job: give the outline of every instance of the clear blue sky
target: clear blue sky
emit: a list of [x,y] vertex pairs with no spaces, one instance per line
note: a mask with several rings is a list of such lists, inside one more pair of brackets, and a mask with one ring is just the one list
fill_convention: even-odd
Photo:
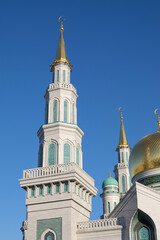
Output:
[[44,101],[43,97],[46,89],[52,78],[49,67],[55,57],[59,38],[59,24],[56,19],[62,15],[66,18],[64,35],[68,58],[73,66],[73,71],[71,75],[71,81],[77,89],[79,95],[78,104],[78,123],[85,133],[83,140],[84,169],[95,179],[96,186],[99,190],[97,197],[93,201],[93,212],[90,219],[98,219],[102,213],[102,203],[100,197],[102,181],[108,176],[109,167],[112,171],[117,161],[116,148],[118,143],[120,124],[118,107],[124,107],[124,123],[128,141],[131,147],[142,137],[157,130],[156,119],[153,113],[155,108],[160,107],[159,95],[160,83],[160,1],[138,0],[131,1],[111,0],[71,0],[67,1],[17,0],[0,0],[0,9],[0,103],[1,115],[0,120],[1,172],[0,176],[1,188],[0,206],[1,210],[0,225],[0,239],[13,239],[17,240],[22,239],[20,229],[22,221],[26,219],[25,198],[25,191],[20,188],[18,179],[22,178],[23,169],[37,167],[38,149],[38,139],[36,135],[38,129],[44,121]]

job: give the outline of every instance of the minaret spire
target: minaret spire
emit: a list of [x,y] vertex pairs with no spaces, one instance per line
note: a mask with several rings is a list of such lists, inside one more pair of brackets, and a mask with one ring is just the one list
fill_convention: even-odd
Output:
[[155,115],[157,115],[158,119],[157,123],[158,125],[159,130],[157,131],[160,131],[160,114],[157,114],[157,110],[160,110],[157,108],[154,112]]
[[121,120],[120,134],[119,141],[119,146],[122,145],[128,145],[126,136],[123,122],[122,110],[120,110],[121,108],[120,106],[119,111],[121,114],[120,118]]
[[55,64],[62,62],[68,64],[70,68],[71,70],[72,68],[72,67],[68,60],[67,61],[67,56],[66,52],[64,39],[63,36],[64,27],[63,29],[63,23],[65,19],[61,19],[64,17],[61,16],[61,18],[60,16],[58,20],[61,24],[60,31],[60,35],[58,47],[57,51],[56,58],[50,67],[51,72],[55,69],[53,68]]

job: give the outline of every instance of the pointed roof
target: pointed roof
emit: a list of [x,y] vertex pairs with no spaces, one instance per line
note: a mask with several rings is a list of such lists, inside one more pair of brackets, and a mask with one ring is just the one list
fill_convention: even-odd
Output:
[[53,71],[53,66],[58,63],[62,62],[68,64],[71,69],[72,69],[72,67],[68,60],[67,61],[67,56],[66,52],[64,39],[63,37],[63,33],[64,29],[63,26],[63,22],[61,22],[60,35],[58,47],[57,51],[56,58],[50,67],[50,70]]
[[125,131],[123,121],[122,111],[120,111],[121,113],[121,118],[120,116],[121,121],[120,132],[119,140],[119,144],[116,150],[118,150],[120,146],[127,145],[125,146],[129,146],[127,142],[126,134]]

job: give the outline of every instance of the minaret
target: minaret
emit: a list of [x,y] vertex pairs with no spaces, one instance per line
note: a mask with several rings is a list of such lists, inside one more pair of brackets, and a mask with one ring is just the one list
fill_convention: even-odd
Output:
[[119,191],[121,195],[122,198],[129,189],[131,185],[129,167],[129,161],[130,151],[130,147],[127,142],[127,140],[123,123],[123,120],[122,111],[120,111],[121,107],[119,110],[121,114],[120,118],[121,122],[120,131],[119,144],[116,150],[118,153],[118,164],[114,166],[115,177],[117,180],[119,184]]
[[93,180],[83,169],[82,146],[81,144],[83,135],[84,134],[77,124],[77,110],[76,103],[78,95],[75,88],[70,82],[71,65],[67,59],[63,35],[63,21],[59,18],[61,23],[59,44],[55,61],[51,65],[50,69],[53,74],[53,81],[46,90],[45,99],[45,122],[38,131],[39,143],[38,164],[38,168],[24,170],[23,177],[20,181],[21,187],[26,190],[27,219],[23,222],[22,231],[24,236],[24,240],[43,240],[47,239],[75,240],[76,236],[77,222],[85,221],[89,220],[92,207],[92,197],[98,193]]
[[120,196],[118,184],[117,180],[112,177],[111,178],[111,174],[109,171],[109,177],[104,180],[102,185],[103,193],[100,195],[102,199],[103,203],[103,215],[100,217],[103,219],[107,217],[113,210],[119,202],[120,200]]

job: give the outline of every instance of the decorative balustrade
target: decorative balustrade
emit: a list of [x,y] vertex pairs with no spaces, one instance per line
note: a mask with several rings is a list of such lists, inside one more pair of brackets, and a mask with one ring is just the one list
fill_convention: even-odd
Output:
[[82,231],[93,230],[97,230],[101,228],[109,228],[118,226],[117,222],[117,218],[109,218],[111,219],[95,220],[96,221],[81,222],[77,224],[77,231]]
[[74,91],[76,94],[76,90],[72,84],[64,83],[51,83],[53,84],[49,84],[49,89],[61,88],[65,88],[70,89]]
[[45,167],[41,167],[32,169],[24,170],[23,173],[23,179],[33,178],[45,176],[58,174],[63,173],[70,172],[76,169],[76,168],[80,168],[74,163],[65,163],[67,164],[52,165],[54,166]]
[[124,167],[128,167],[128,163],[119,163],[115,166],[115,170],[117,166],[119,168]]

